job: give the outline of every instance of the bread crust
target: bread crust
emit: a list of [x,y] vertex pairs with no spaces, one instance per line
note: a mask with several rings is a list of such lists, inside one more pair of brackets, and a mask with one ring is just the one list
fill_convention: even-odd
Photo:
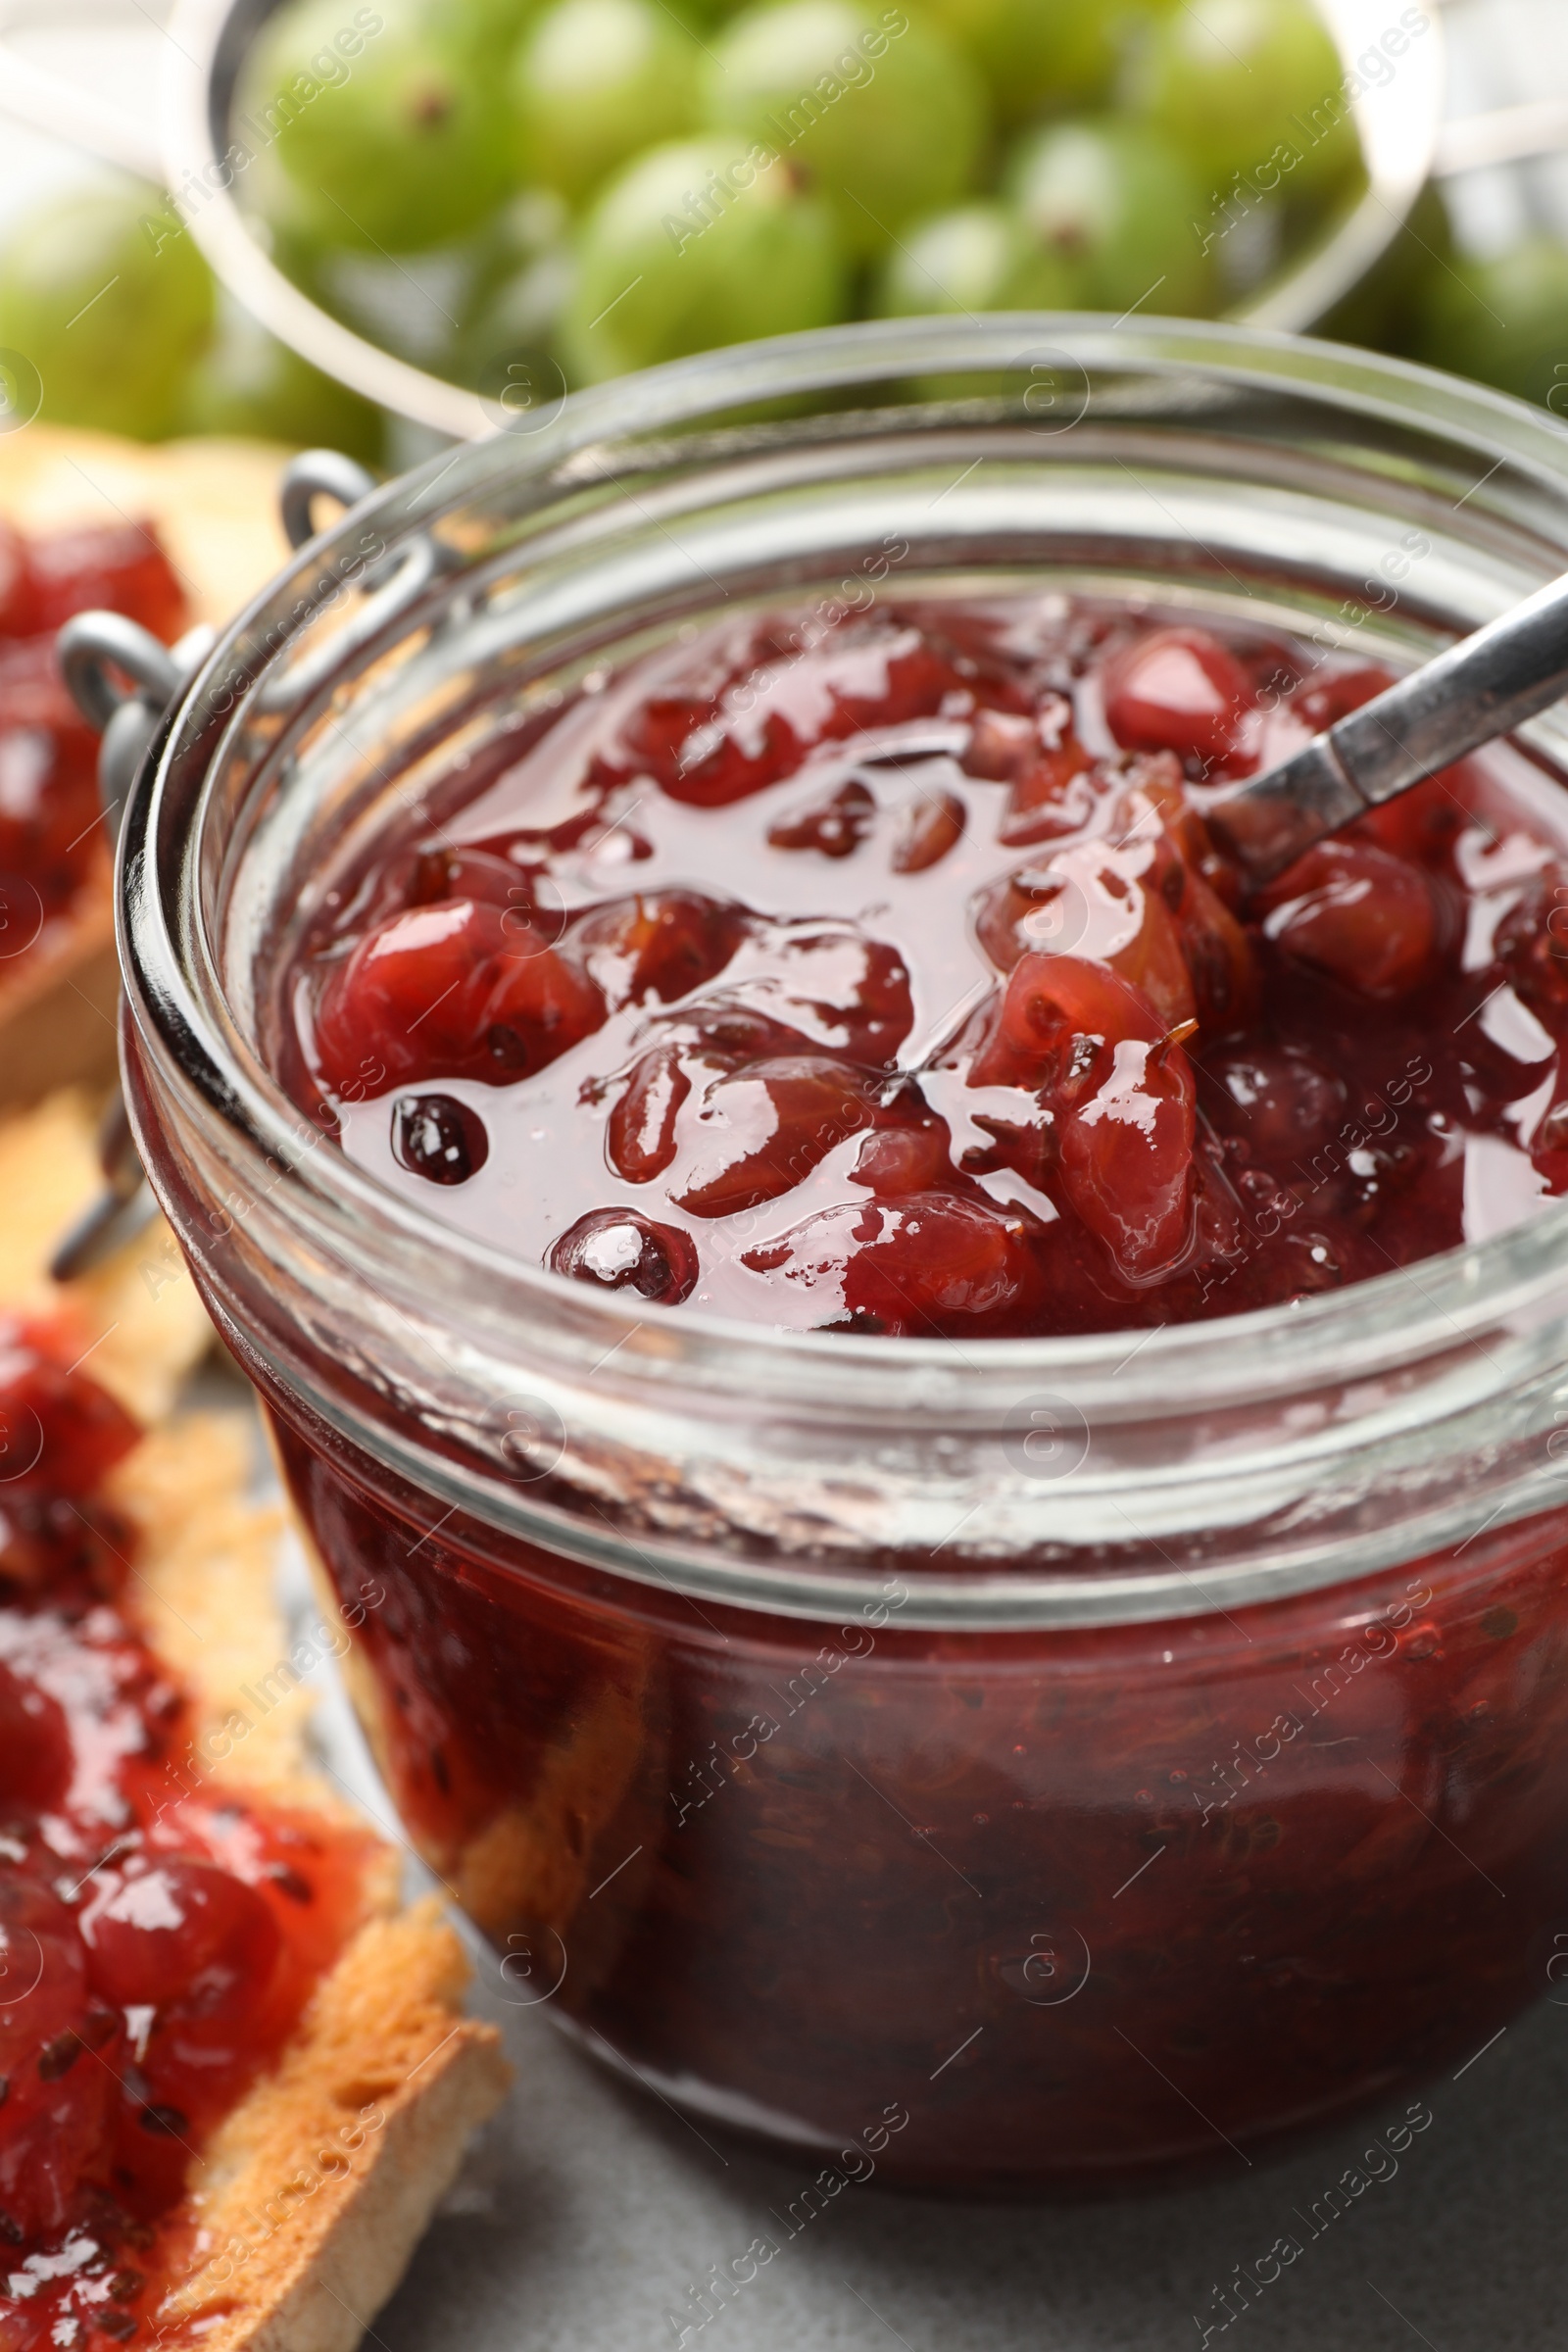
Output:
[[108,860],[84,889],[54,935],[22,958],[13,974],[0,962],[0,1107],[36,1102],[67,1078],[107,1087],[117,1068],[120,979]]
[[24,430],[0,436],[0,514],[25,533],[42,534],[88,523],[153,522],[191,603],[191,619],[222,627],[287,560],[289,552],[277,514],[277,480],[291,453],[278,445],[241,439],[204,438],[149,445],[76,428],[35,422]]
[[322,1984],[275,2073],[254,2088],[220,2129],[206,2152],[189,2199],[196,2228],[190,2276],[167,2297],[161,2315],[167,2343],[188,2335],[208,2352],[350,2352],[402,2276],[414,2246],[456,2174],[466,2140],[504,2096],[508,2079],[495,2031],[462,2017],[459,2005],[468,1971],[461,1946],[431,1897],[395,1918],[368,1923]]
[[[157,2317],[155,2342],[215,2352],[349,2352],[401,2278],[415,2245],[456,2172],[466,2137],[499,2104],[510,2081],[495,2030],[461,2014],[469,1966],[462,1944],[433,1900],[399,1910],[400,1856],[383,1843],[366,1874],[366,1921],[317,1989],[277,2064],[229,2113],[193,2168],[177,2226],[185,2266]],[[191,1693],[194,1723],[182,1789],[200,1779],[364,1826],[310,1761],[308,1704],[272,1594],[282,1512],[247,1497],[259,1464],[255,1428],[248,1415],[192,1413],[155,1426],[106,1483],[106,1497],[137,1530],[132,1592],[138,1626]],[[96,1189],[92,1103],[74,1093],[0,1125],[0,1298],[35,1313],[68,1310],[93,1331],[91,1369],[145,1419],[149,1402],[166,1413],[177,1383],[212,1336],[169,1236],[155,1228],[65,1299],[44,1271],[51,1236]],[[327,1646],[350,1646],[352,1632],[337,1616]]]

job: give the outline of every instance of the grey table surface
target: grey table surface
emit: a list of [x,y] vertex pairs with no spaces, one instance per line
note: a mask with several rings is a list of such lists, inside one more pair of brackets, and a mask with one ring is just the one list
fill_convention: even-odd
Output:
[[[1439,2352],[1544,2352],[1561,2345],[1568,2248],[1562,2194],[1568,2156],[1568,2011],[1544,2007],[1516,2026],[1462,2078],[1428,2087],[1432,2124],[1391,2171],[1314,2237],[1304,2218],[1404,2101],[1288,2162],[1161,2198],[1079,2207],[978,2207],[850,2189],[779,2252],[699,2333],[717,2352],[886,2352],[891,2340],[914,2352],[1182,2352],[1206,2340],[1267,2352],[1390,2352],[1420,2342]],[[674,2345],[691,2316],[687,2289],[778,2222],[808,2170],[703,2148],[681,2122],[580,2056],[543,2019],[480,2001],[505,2021],[518,2087],[481,2142],[370,2338],[390,2352],[637,2351]],[[1301,2243],[1301,2255],[1225,2328],[1212,2298],[1239,2263],[1254,2264],[1284,2234]]]
[[[1562,2193],[1568,2167],[1568,2010],[1545,2005],[1514,2027],[1461,2077],[1427,2086],[1431,2123],[1402,2157],[1359,2168],[1385,2175],[1312,2236],[1312,2211],[1405,2101],[1280,2165],[1244,2170],[1188,2192],[1120,2203],[1028,2208],[941,2203],[852,2187],[792,2239],[778,2224],[810,2170],[702,2145],[682,2122],[580,2055],[536,2012],[509,2011],[492,1993],[478,2004],[503,2022],[518,2086],[483,2137],[370,2338],[390,2352],[642,2352],[675,2345],[692,2318],[688,2289],[764,2231],[780,2248],[751,2284],[684,2341],[735,2352],[1189,2352],[1205,2341],[1268,2352],[1391,2352],[1421,2342],[1436,2352],[1545,2352],[1562,2344],[1568,2247]],[[1252,2265],[1283,2235],[1302,2252],[1227,2326],[1212,2297],[1240,2262]]]

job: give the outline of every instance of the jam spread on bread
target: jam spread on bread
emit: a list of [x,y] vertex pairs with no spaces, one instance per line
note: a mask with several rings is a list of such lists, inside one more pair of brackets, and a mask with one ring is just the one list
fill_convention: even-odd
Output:
[[1463,762],[1316,849],[1262,892],[1248,893],[1204,827],[1205,795],[1275,760],[1384,688],[1389,674],[1296,642],[1055,597],[727,620],[520,711],[514,727],[409,799],[413,811],[329,877],[307,915],[277,1025],[284,1079],[354,1157],[439,1216],[583,1284],[766,1324],[897,1337],[1022,1337],[1165,1325],[1291,1302],[1447,1250],[1568,1187],[1568,893],[1543,772],[1511,746]]
[[96,780],[98,738],[77,712],[60,675],[53,639],[65,620],[83,610],[108,609],[129,616],[169,643],[178,637],[187,621],[185,592],[154,529],[138,523],[84,527],[30,539],[0,520],[0,979],[10,974],[15,958],[69,914],[77,896],[97,878],[107,879],[112,847],[104,826]]
[[209,1782],[194,1759],[194,1702],[138,1631],[136,1535],[104,1494],[105,1481],[140,1439],[137,1425],[92,1378],[82,1332],[66,1319],[0,1326],[0,2346],[7,2352],[155,2340],[162,2283],[184,2260],[179,2203],[193,2157],[288,2037],[317,1984],[359,1923],[370,1834]]

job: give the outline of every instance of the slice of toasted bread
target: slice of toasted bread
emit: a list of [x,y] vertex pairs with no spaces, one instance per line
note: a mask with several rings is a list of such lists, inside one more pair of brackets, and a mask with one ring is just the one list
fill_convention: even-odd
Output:
[[[348,2352],[401,2277],[415,2243],[455,2174],[468,2132],[498,2105],[508,2081],[494,2030],[462,2018],[461,1997],[469,1970],[459,1941],[433,1902],[398,1911],[396,1856],[387,1848],[371,1891],[372,1915],[320,1985],[274,2072],[252,2088],[210,2141],[189,2184],[190,2267],[161,2315],[176,2343],[182,2327],[208,2352]],[[304,1746],[305,1691],[277,1668],[290,1657],[271,1594],[278,1517],[242,1499],[254,1434],[243,1418],[195,1415],[153,1433],[110,1481],[109,1497],[139,1526],[140,1625],[199,1702],[194,1745],[212,1780],[337,1815],[342,1803],[311,1768]],[[263,1682],[279,1695],[258,1698]]]
[[[460,2002],[469,1968],[459,1940],[432,1902],[398,1909],[398,1856],[384,1845],[368,1876],[368,1919],[319,1985],[277,2064],[231,2111],[194,2165],[178,2226],[187,2260],[159,2316],[157,2341],[217,2352],[349,2352],[389,2293],[457,2168],[467,2135],[504,2096],[507,2075],[494,2030],[465,2019]],[[245,1414],[200,1413],[157,1424],[110,1479],[105,1495],[138,1530],[131,1594],[139,1628],[192,1696],[194,1769],[215,1782],[341,1820],[348,1810],[306,1750],[306,1706],[272,1593],[280,1513],[246,1499],[256,1458],[254,1426]],[[67,1309],[91,1331],[90,1366],[103,1384],[154,1424],[211,1333],[168,1232],[157,1226],[65,1299],[44,1272],[52,1235],[91,1195],[97,1181],[90,1102],[68,1094],[0,1127],[0,1299],[32,1310]]]
[[289,555],[276,509],[277,480],[291,453],[269,443],[214,438],[147,445],[111,435],[35,422],[24,430],[0,436],[0,514],[25,533],[46,533],[85,523],[154,523],[190,601],[192,620],[222,626],[268,580]]
[[117,1014],[120,980],[116,946],[111,876],[107,860],[74,901],[68,919],[55,926],[51,938],[18,960],[17,970],[0,977],[0,1105],[29,1104],[66,1080],[106,1085],[115,1075],[118,1045]]
[[[0,438],[0,515],[26,533],[45,533],[86,523],[152,523],[185,589],[192,620],[222,626],[279,566],[289,553],[277,514],[276,484],[288,453],[267,444],[215,439],[148,446],[107,435],[37,423]],[[107,860],[49,938],[18,960],[14,972],[0,954],[0,1104],[24,1104],[73,1080],[105,1083],[115,1072],[118,983],[111,888]]]

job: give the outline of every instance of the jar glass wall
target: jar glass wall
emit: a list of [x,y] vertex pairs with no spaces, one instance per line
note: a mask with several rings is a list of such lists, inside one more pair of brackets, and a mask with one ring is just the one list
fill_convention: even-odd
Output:
[[[1568,438],[1512,405],[1357,355],[1201,328],[1025,320],[842,332],[710,358],[579,400],[541,429],[448,459],[358,509],[234,628],[185,697],[128,813],[122,880],[132,1109],[153,1176],[220,1326],[272,1406],[303,1521],[351,1612],[367,1576],[377,1594],[355,1640],[353,1687],[411,1830],[500,1948],[560,1959],[551,2011],[679,2104],[825,2153],[880,2129],[882,2174],[953,2187],[1080,2186],[1163,2172],[1321,2120],[1471,2048],[1544,1984],[1568,1815],[1558,1424],[1568,1416],[1567,1215],[1558,1208],[1442,1258],[1299,1306],[1149,1336],[954,1344],[784,1335],[584,1291],[422,1214],[346,1161],[278,1084],[281,976],[330,874],[416,793],[438,822],[496,738],[593,666],[732,603],[833,600],[878,549],[900,548],[898,595],[1064,588],[1263,622],[1401,663],[1492,614],[1568,562]],[[1531,739],[1543,764],[1565,750],[1550,719]],[[1531,769],[1547,828],[1555,783]]]
[[403,1821],[526,1986],[594,2050],[697,2113],[837,2160],[868,2127],[905,2118],[874,2152],[884,2180],[998,2194],[1192,2176],[1462,2061],[1546,1984],[1568,1863],[1568,1513],[1331,1592],[1157,1624],[1042,1633],[906,1631],[906,1583],[835,1624],[571,1589],[543,1549],[469,1545],[369,1494],[279,1418],[289,1491],[346,1610],[367,1609],[357,1642],[363,1714]]

